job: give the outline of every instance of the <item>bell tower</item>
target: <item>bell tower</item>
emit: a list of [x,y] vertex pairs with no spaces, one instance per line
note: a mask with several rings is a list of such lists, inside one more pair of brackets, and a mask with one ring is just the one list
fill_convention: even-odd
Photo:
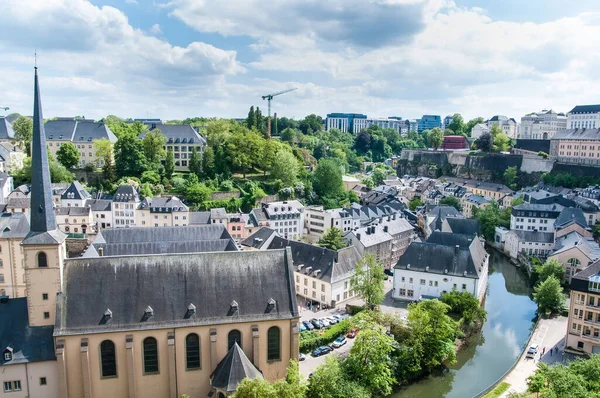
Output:
[[57,293],[62,291],[63,260],[66,256],[65,240],[67,235],[57,229],[55,215],[53,207],[51,183],[42,110],[37,67],[36,65],[34,80],[33,134],[31,148],[32,163],[31,200],[31,210],[30,231],[21,244],[24,252],[25,272],[29,322],[29,326],[43,326],[54,325],[55,319]]

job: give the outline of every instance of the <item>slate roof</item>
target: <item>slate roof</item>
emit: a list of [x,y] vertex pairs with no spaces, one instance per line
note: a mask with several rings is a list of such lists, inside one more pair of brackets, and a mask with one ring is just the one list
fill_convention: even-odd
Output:
[[593,105],[578,105],[573,108],[569,113],[574,113],[578,114],[585,113],[595,113],[600,112],[600,104],[597,104]]
[[528,242],[549,243],[554,243],[554,233],[550,232],[533,231],[521,230],[510,230],[518,236],[520,242]]
[[225,209],[223,208],[212,208],[214,209],[210,209],[210,215],[211,219],[227,218],[227,213]]
[[[63,294],[58,298],[55,336],[70,334],[93,333],[105,331],[152,329],[258,321],[272,319],[290,319],[298,317],[294,286],[291,253],[287,250],[205,253],[65,259]],[[148,305],[154,310],[150,319],[144,315]],[[103,315],[108,308],[112,311],[112,317],[108,319]],[[187,309],[193,303],[196,308],[194,313]],[[268,304],[274,299],[275,305]]]
[[554,225],[556,229],[561,229],[566,227],[571,224],[575,223],[581,226],[585,229],[589,229],[587,221],[583,212],[580,208],[564,208],[556,220]]
[[[163,124],[162,122],[154,121],[144,121],[143,123],[148,126],[148,131],[152,131],[158,128],[167,139],[167,144],[206,144],[206,140],[195,130],[190,125],[176,124]],[[145,131],[140,134],[140,139],[144,138],[146,131]]]
[[263,379],[262,373],[257,369],[247,357],[243,351],[235,341],[234,344],[230,349],[227,354],[219,363],[214,371],[211,375],[211,386],[218,389],[228,392],[232,392],[236,391],[239,383],[245,378],[252,379]]
[[556,255],[575,247],[577,248],[592,261],[594,261],[600,258],[600,247],[592,237],[584,237],[575,231],[573,231],[556,240],[556,249],[551,255]]
[[151,213],[168,213],[176,211],[187,211],[188,207],[184,204],[182,202],[179,198],[174,196],[170,197],[162,197],[146,198],[140,203],[139,208],[140,210],[144,210],[148,209]]
[[210,214],[212,214],[208,211],[203,211],[205,212],[189,212],[189,225],[202,225],[209,224],[210,222]]
[[48,120],[45,125],[45,132],[46,140],[54,140],[71,141],[75,130],[78,123],[72,118],[58,118],[55,120]]
[[13,352],[13,357],[11,361],[5,361],[4,355],[0,355],[0,366],[35,362],[56,360],[54,349],[53,326],[30,327],[28,321],[27,298],[11,298],[5,303],[0,303],[0,352],[4,352],[9,346]]
[[16,146],[11,143],[7,142],[0,142],[0,158],[4,161],[10,161],[10,154],[14,152],[24,152]]
[[118,187],[114,195],[113,200],[115,202],[139,202],[140,198],[139,194],[133,186],[125,184]]
[[82,256],[88,258],[99,257],[98,249],[102,248],[103,256],[117,256],[174,253],[186,253],[228,251],[238,251],[237,247],[227,230],[222,224],[213,225],[174,227],[147,228],[141,227],[129,228],[104,229],[99,231],[95,239]]
[[435,206],[427,211],[428,206],[426,206],[426,213],[427,219],[432,219],[429,221],[429,225],[432,230],[442,230],[443,221],[449,218],[464,218],[463,214],[455,208],[451,206]]
[[28,234],[29,230],[29,221],[27,215],[24,213],[0,213],[0,238],[24,238]]
[[63,206],[65,207],[59,207],[55,208],[55,214],[57,215],[76,216],[89,216],[91,212],[91,208],[87,207]]
[[475,237],[461,234],[435,231],[429,237],[426,241],[428,243],[433,243],[445,246],[454,247],[458,245],[462,248],[469,247],[472,243]]
[[248,237],[240,242],[241,245],[244,246],[256,249],[262,249],[268,246],[273,238],[277,235],[276,231],[270,228],[266,227],[262,227]]
[[481,236],[481,230],[480,226],[479,221],[475,219],[453,218],[447,218],[446,220],[451,229],[452,232],[456,234],[462,234],[472,236],[476,235]]
[[85,204],[86,206],[90,207],[92,211],[111,211],[112,200],[98,199],[88,199]]
[[512,207],[514,213],[515,210],[524,211],[546,211],[561,212],[564,207],[559,204],[551,204],[525,203]]
[[90,198],[91,196],[80,183],[80,182],[76,180],[71,183],[67,189],[61,194],[61,199],[66,200],[71,199],[84,200]]
[[561,131],[555,134],[550,140],[557,140],[561,139],[570,140],[600,140],[600,128],[580,128],[578,129],[570,129]]
[[9,208],[22,209],[26,209],[30,208],[31,200],[29,197],[25,198],[19,198],[21,197],[13,198],[8,198],[7,203],[7,207]]
[[[589,277],[600,277],[600,260],[597,260],[592,264],[578,273],[574,275],[571,279],[571,290],[574,291],[584,292],[588,292],[589,284]],[[592,293],[597,294],[597,291]]]
[[105,138],[114,143],[117,139],[113,132],[104,123],[96,122],[90,119],[78,120],[67,117],[62,117],[55,120],[48,120],[45,125],[45,135],[47,140],[60,141],[71,141],[75,143],[85,143],[100,139]]
[[14,131],[10,122],[4,117],[0,117],[0,139],[13,139],[14,137]]

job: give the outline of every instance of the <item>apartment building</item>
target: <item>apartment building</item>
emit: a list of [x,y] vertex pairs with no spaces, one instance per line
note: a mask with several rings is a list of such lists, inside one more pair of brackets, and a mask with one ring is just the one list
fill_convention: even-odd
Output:
[[559,204],[539,204],[523,203],[512,208],[510,227],[511,230],[520,230],[533,231],[550,232],[554,233],[554,223],[559,216],[564,207]]
[[72,207],[58,207],[54,209],[58,229],[67,234],[92,234],[96,233],[94,216],[93,215],[90,207],[87,206],[81,207],[70,206]]
[[474,214],[473,211],[475,208],[479,210],[484,208],[492,203],[492,198],[478,195],[473,195],[465,194],[461,199],[460,203],[462,207],[462,211],[465,217],[470,218]]
[[136,223],[135,225],[139,227],[156,227],[187,226],[189,223],[189,208],[176,197],[162,197],[146,198],[141,201],[135,213]]
[[600,128],[600,104],[596,104],[594,105],[578,105],[573,108],[567,115],[567,127],[570,129],[593,129]]
[[566,344],[567,348],[578,351],[584,354],[589,354],[600,353],[600,261],[596,261],[591,265],[573,276],[570,284],[571,292],[570,297],[568,330],[566,338]]
[[[207,143],[205,139],[199,133],[199,131],[189,125],[179,124],[166,124],[159,120],[139,120],[148,127],[148,131],[159,131],[166,139],[165,150],[173,152],[175,166],[175,170],[180,171],[186,171],[190,169],[188,163],[194,148],[200,155]],[[143,131],[138,138],[143,139],[147,131]]]
[[0,296],[7,296],[12,298],[25,297],[26,291],[25,270],[24,265],[23,250],[20,244],[29,231],[29,222],[27,216],[23,213],[0,213]]
[[60,195],[60,205],[64,207],[84,207],[91,196],[80,183],[76,180],[67,187]]
[[115,228],[132,227],[136,225],[136,209],[140,206],[141,200],[139,193],[132,185],[120,185],[113,196],[112,211],[113,227]]
[[555,249],[548,257],[548,259],[554,259],[565,266],[565,281],[570,282],[572,277],[579,272],[585,269],[600,258],[600,247],[591,236],[585,237],[581,235],[576,231],[572,231],[556,239],[555,244]]
[[490,129],[487,125],[483,123],[479,123],[472,128],[471,133],[471,138],[476,140],[480,138],[483,134],[488,134],[490,133]]
[[112,228],[113,222],[112,201],[103,199],[88,199],[85,205],[90,207],[93,217],[95,226],[97,231],[107,228]]
[[509,118],[503,115],[495,115],[490,119],[485,122],[487,127],[491,130],[494,125],[498,126],[502,132],[512,139],[517,139],[518,125],[514,118]]
[[557,133],[567,129],[567,118],[564,113],[558,113],[552,110],[544,110],[521,117],[521,121],[519,138],[524,139],[546,140],[552,138]]
[[73,143],[79,152],[80,158],[80,167],[86,164],[93,164],[97,167],[102,167],[104,162],[103,159],[98,159],[96,153],[94,142],[101,139],[108,139],[112,144],[116,143],[117,138],[111,130],[104,124],[89,119],[61,118],[57,118],[52,120],[48,120],[45,125],[46,142],[49,150],[55,158],[60,146],[68,142]]
[[291,200],[289,201],[284,201],[267,203],[263,203],[260,208],[252,210],[249,215],[249,224],[254,228],[261,226],[267,226],[273,229],[281,236],[287,239],[298,239],[303,236],[304,232],[305,218],[305,208],[298,200]]
[[446,177],[445,179],[449,182],[453,183],[458,186],[470,191],[474,194],[479,196],[488,197],[497,201],[507,195],[511,195],[515,192],[505,185],[483,181],[463,179],[452,177]]
[[367,129],[374,124],[382,129],[392,129],[396,131],[400,134],[402,129],[403,121],[393,118],[381,118],[377,119],[367,118],[355,118],[353,124],[353,133],[356,134],[360,133],[360,130]]
[[551,140],[550,153],[550,157],[560,162],[567,163],[596,166],[600,164],[600,128],[580,128],[572,130],[572,129],[563,131],[554,135]]
[[362,114],[348,113],[331,113],[327,115],[325,122],[326,129],[329,130],[335,128],[345,133],[351,132],[351,133],[355,131],[354,126],[354,122],[359,120],[363,120],[367,119],[367,115]]
[[519,254],[527,256],[534,256],[544,258],[550,254],[554,249],[554,233],[529,230],[509,230],[504,236],[504,252],[513,259],[517,259]]

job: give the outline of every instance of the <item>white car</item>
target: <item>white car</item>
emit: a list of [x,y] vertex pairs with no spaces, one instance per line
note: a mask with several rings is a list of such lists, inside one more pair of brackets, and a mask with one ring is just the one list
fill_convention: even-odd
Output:
[[338,319],[332,316],[330,317],[325,318],[328,320],[331,325],[333,325],[339,322]]
[[328,319],[326,318],[320,318],[319,320],[323,325],[323,327],[329,327],[330,325],[330,323]]
[[344,336],[340,336],[332,343],[332,347],[337,348],[339,348],[346,344],[346,339]]

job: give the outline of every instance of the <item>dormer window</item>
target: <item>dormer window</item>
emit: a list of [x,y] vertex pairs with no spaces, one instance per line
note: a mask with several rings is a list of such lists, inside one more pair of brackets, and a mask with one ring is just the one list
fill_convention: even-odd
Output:
[[588,281],[589,281],[588,288],[589,291],[600,292],[600,275],[594,275],[590,277],[589,276]]
[[12,360],[13,358],[13,350],[11,347],[7,347],[4,352],[4,361],[7,362]]
[[63,136],[62,133],[59,137],[59,139],[63,139]]
[[153,315],[153,310],[151,306],[147,306],[145,310],[144,309],[144,314],[142,320],[142,321],[146,321],[150,319]]

